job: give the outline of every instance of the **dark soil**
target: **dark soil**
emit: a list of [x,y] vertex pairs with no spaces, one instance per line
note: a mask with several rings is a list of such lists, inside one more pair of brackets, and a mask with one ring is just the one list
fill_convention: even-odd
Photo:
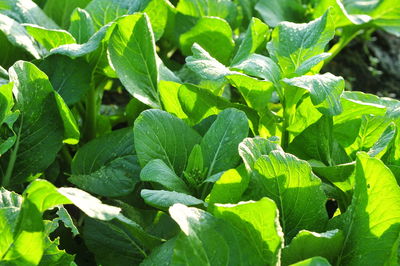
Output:
[[375,94],[382,96],[390,97],[400,99],[400,38],[391,35],[382,31],[375,31],[369,40],[359,38],[354,40],[333,59],[328,65],[324,67],[323,72],[330,72],[336,75],[343,76],[346,81],[346,87],[350,90],[357,90]]

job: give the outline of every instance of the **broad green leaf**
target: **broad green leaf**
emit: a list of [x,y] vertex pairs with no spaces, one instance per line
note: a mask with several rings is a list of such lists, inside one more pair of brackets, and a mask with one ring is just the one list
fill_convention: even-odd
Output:
[[70,59],[69,57],[58,55],[53,55],[48,57],[47,57],[42,61],[37,62],[36,64],[48,77],[55,91],[57,91],[64,100],[66,104],[71,105],[80,101],[86,93],[90,87],[91,77],[92,73],[90,65],[85,60],[77,58],[78,59]]
[[76,39],[77,43],[81,44],[87,42],[90,38],[95,32],[94,24],[92,19],[90,15],[86,10],[78,8],[77,8],[72,12],[71,16],[71,20],[70,25],[68,30],[71,34]]
[[252,18],[247,30],[239,47],[232,60],[232,65],[233,65],[245,59],[250,55],[256,52],[261,47],[265,45],[269,36],[269,30],[268,26],[263,23],[263,22],[256,18]]
[[84,9],[89,13],[92,18],[97,30],[103,26],[107,24],[124,15],[131,14],[140,10],[140,8],[143,3],[138,1],[124,0],[92,0]]
[[178,97],[183,110],[187,115],[190,120],[191,124],[196,124],[208,117],[219,113],[223,110],[227,108],[235,108],[245,112],[250,121],[250,126],[253,131],[257,130],[259,117],[256,112],[252,109],[244,105],[233,103],[222,97],[217,96],[207,89],[200,88],[200,87],[188,84],[184,84],[179,88]]
[[20,23],[26,23],[33,24],[50,29],[57,29],[60,27],[56,23],[45,14],[42,9],[37,6],[36,3],[31,0],[1,0],[8,6],[0,12],[8,16],[13,18]]
[[224,64],[228,64],[232,54],[234,47],[234,42],[232,38],[232,31],[228,23],[222,19],[214,17],[204,17],[199,19],[195,26],[180,36],[180,44],[182,52],[186,55],[191,55],[191,48],[194,43],[196,43],[206,50],[210,55],[218,61]]
[[193,17],[202,17],[206,16],[217,17],[224,19],[231,24],[233,24],[236,18],[237,13],[235,4],[233,2],[226,0],[202,0],[198,1],[194,0],[183,0],[178,3],[176,8],[178,12]]
[[255,260],[246,262],[250,265],[276,265],[280,258],[280,250],[283,244],[283,234],[279,222],[278,211],[275,203],[271,200],[267,198],[262,198],[261,200],[255,201],[241,202],[237,204],[219,204],[215,206],[213,213],[215,216],[224,220],[231,225],[237,230],[237,234],[242,234],[247,240],[248,246],[253,253],[253,256],[245,258]]
[[[342,108],[340,100],[340,97],[344,89],[345,84],[343,78],[335,76],[329,73],[326,73],[321,75],[305,76],[297,77],[283,80],[286,84],[304,89],[310,93],[310,97],[313,103],[322,114],[333,116],[340,114],[342,112]],[[286,93],[290,93],[288,90]]]
[[325,207],[326,198],[324,193],[321,188],[321,180],[313,174],[310,166],[307,162],[300,160],[293,155],[279,151],[272,151],[267,155],[263,156],[255,162],[254,169],[256,172],[253,177],[258,185],[258,191],[254,192],[257,197],[268,197],[274,200],[279,209],[281,225],[287,241],[291,239],[302,229],[316,231],[320,231],[324,230],[328,219]]
[[276,27],[279,23],[284,21],[295,22],[299,23],[305,21],[305,16],[306,10],[304,6],[299,2],[295,0],[282,1],[278,0],[261,0],[257,2],[255,8],[256,10],[267,24],[272,27]]
[[332,226],[339,226],[344,231],[345,239],[344,245],[338,258],[337,265],[373,265],[378,264],[397,265],[397,261],[400,229],[400,189],[391,171],[378,159],[370,157],[366,154],[362,152],[357,154],[356,171],[356,181],[355,188],[351,205],[346,212],[332,221]]
[[44,252],[39,264],[38,263],[39,266],[60,265],[74,265],[74,260],[75,256],[69,254],[65,251],[58,248],[60,244],[60,242],[59,238],[57,238],[53,241],[51,241],[48,237],[45,241]]
[[163,244],[159,246],[152,250],[151,254],[144,259],[141,263],[140,265],[145,266],[152,266],[156,265],[161,266],[167,266],[171,265],[171,262],[176,239],[176,237],[174,237]]
[[370,16],[363,14],[349,14],[343,5],[343,2],[340,0],[323,0],[318,2],[318,3],[315,7],[313,14],[314,18],[316,18],[324,14],[328,8],[331,8],[331,13],[335,22],[334,24],[337,28],[341,27],[350,26],[353,24],[358,25],[362,24],[367,23],[372,19]]
[[157,183],[161,185],[165,188],[169,190],[190,194],[190,192],[184,181],[175,174],[172,169],[169,168],[165,163],[165,162],[159,159],[155,159],[147,163],[140,173],[140,180],[143,181]]
[[135,184],[139,181],[140,167],[138,160],[135,153],[134,142],[134,138],[132,128],[125,128],[107,134],[93,140],[81,147],[77,152],[73,159],[71,167],[72,173],[68,180],[72,183],[85,190],[103,196],[114,197],[126,195],[133,191]]
[[132,236],[122,228],[117,226],[117,225],[85,217],[83,231],[83,237],[85,244],[94,255],[97,263],[104,265],[134,265],[139,264],[146,254],[137,239],[132,238]]
[[31,24],[25,24],[24,26],[29,35],[30,35],[39,43],[45,48],[49,51],[54,48],[61,46],[61,45],[72,44],[76,43],[75,38],[68,32],[64,30],[54,29],[46,29],[46,28]]
[[292,136],[296,136],[303,132],[307,128],[311,125],[318,121],[323,115],[314,105],[310,97],[305,97],[307,98],[303,98],[300,104],[296,106],[296,111],[291,120],[290,121],[290,125],[285,129],[290,132]]
[[272,94],[275,88],[273,83],[268,81],[260,80],[243,75],[230,75],[226,77],[231,84],[233,86],[237,88],[245,100],[248,106],[254,109],[260,113],[262,113],[268,108],[268,104],[272,96]]
[[83,56],[91,53],[98,49],[101,44],[103,40],[107,39],[114,28],[116,24],[110,23],[101,28],[95,33],[93,34],[87,42],[80,44],[70,44],[62,45],[58,47],[51,50],[49,54],[59,54],[68,56],[74,58]]
[[62,29],[68,29],[70,22],[70,18],[75,8],[84,8],[92,0],[47,0],[43,8],[43,11],[59,25]]
[[230,169],[224,172],[220,178],[215,183],[206,201],[209,203],[209,208],[213,208],[212,204],[219,203],[236,203],[240,201],[242,195],[247,188],[249,181],[250,177],[245,170],[244,164],[235,169]]
[[249,173],[253,171],[256,161],[264,155],[268,155],[271,152],[275,150],[284,152],[278,144],[277,140],[261,138],[262,137],[255,137],[253,138],[246,138],[240,143],[238,148],[240,156],[244,162],[246,169]]
[[331,264],[325,258],[321,257],[313,257],[296,263],[295,264],[291,264],[291,266],[330,266]]
[[289,145],[287,151],[305,160],[310,160],[312,159],[317,160],[323,163],[327,166],[333,166],[338,164],[351,162],[345,151],[335,139],[333,133],[333,129],[332,118],[328,116],[322,116],[318,121],[307,128],[300,134],[294,138],[294,140]]
[[324,51],[326,45],[334,37],[334,27],[332,18],[328,10],[323,16],[306,24],[297,24],[289,22],[282,22],[275,28],[272,34],[272,39],[267,46],[268,50],[272,57],[281,67],[284,77],[290,77],[294,75],[303,75],[325,58],[320,56]]
[[54,160],[57,153],[60,149],[64,140],[70,143],[76,143],[79,138],[79,132],[76,131],[76,125],[67,107],[60,97],[53,89],[46,75],[31,63],[19,61],[10,69],[10,79],[14,84],[13,92],[16,99],[16,103],[15,107],[21,112],[20,118],[16,129],[17,135],[17,142],[12,152],[16,158],[14,167],[10,169],[12,172],[12,179],[9,181],[14,184],[23,182],[41,172],[45,170]]
[[159,82],[158,87],[160,95],[160,96],[164,109],[168,112],[173,114],[179,118],[185,120],[188,118],[184,111],[182,109],[181,105],[179,101],[178,94],[179,88],[182,84],[170,81],[165,81],[163,80]]
[[168,0],[155,0],[151,1],[147,1],[148,3],[146,7],[144,8],[143,12],[147,14],[151,23],[151,27],[152,27],[154,33],[154,37],[156,41],[160,39],[163,35],[168,21],[169,23],[169,14],[174,7]]
[[201,142],[201,149],[203,153],[204,167],[208,169],[207,177],[219,172],[235,167],[238,163],[240,159],[238,152],[238,146],[245,137],[247,137],[249,128],[247,118],[244,112],[231,108],[229,108],[222,111],[218,116],[216,120],[204,136]]
[[[178,236],[176,240],[171,265],[232,265],[236,264],[243,265],[259,265],[263,261],[263,257],[250,247],[248,227],[247,220],[253,218],[244,216],[243,220],[239,218],[233,222],[238,224],[242,227],[238,228],[228,222],[213,216],[209,213],[199,209],[194,208],[190,208],[181,204],[176,204],[169,209],[171,217],[178,223],[182,231]],[[276,208],[272,202],[268,201],[263,203],[268,207],[265,214],[268,218],[268,228],[275,228],[274,220],[276,213]],[[271,246],[276,246],[277,239],[276,239],[277,232],[271,231]],[[243,203],[243,209],[248,205],[250,208],[258,203],[251,202]],[[232,212],[242,212],[242,208],[235,209],[233,204]],[[260,234],[254,229],[252,229],[256,237]],[[275,252],[274,247],[271,247],[270,254]]]
[[141,165],[143,167],[150,161],[154,159],[162,159],[170,168],[174,170],[177,175],[180,176],[185,168],[189,155],[194,145],[199,143],[201,139],[200,135],[181,120],[170,114],[160,110],[153,110],[155,109],[142,112],[140,116],[136,119],[134,127],[134,140],[138,158]]
[[11,44],[22,48],[31,54],[35,58],[37,59],[41,57],[42,53],[41,49],[37,46],[34,40],[28,33],[25,28],[16,21],[11,18],[4,15],[0,13],[0,31],[4,33],[4,34]]
[[205,203],[201,200],[187,194],[177,192],[173,191],[157,190],[153,190],[143,189],[140,194],[141,196],[148,205],[161,209],[165,210],[177,203],[183,204],[189,206],[205,205]]
[[395,139],[397,131],[396,127],[394,123],[391,123],[385,130],[379,138],[370,149],[367,154],[371,156],[371,157],[375,157],[381,159],[382,157],[388,149],[393,140]]
[[350,146],[346,147],[346,153],[353,155],[358,151],[367,151],[378,141],[380,137],[384,132],[386,128],[390,125],[391,121],[385,117],[379,116],[368,115],[364,115],[361,119],[361,123],[358,132],[356,130],[356,137],[354,141]]
[[288,246],[285,247],[282,251],[282,263],[285,265],[289,265],[311,257],[320,256],[328,259],[334,265],[337,256],[338,256],[343,244],[344,240],[344,236],[342,231],[336,229],[322,233],[318,233],[312,232],[305,230],[300,231],[293,239]]
[[144,103],[153,107],[160,107],[161,103],[157,88],[158,78],[158,73],[156,61],[155,41],[149,20],[146,14],[137,13],[126,17],[119,20],[110,37],[108,48],[109,58],[119,77],[122,83],[128,91],[133,96]]
[[400,28],[399,24],[400,18],[400,3],[398,0],[366,1],[368,2],[357,0],[344,0],[343,4],[348,13],[353,14],[364,14],[368,15],[372,17],[372,23],[379,27],[381,27],[388,32],[397,36],[400,36]]
[[260,78],[273,83],[277,86],[281,78],[281,75],[279,67],[271,58],[256,54],[249,55],[249,57],[235,65],[231,66],[233,70],[237,69],[242,71],[246,74],[252,76]]
[[186,58],[186,66],[190,68],[193,72],[197,73],[201,77],[207,80],[223,81],[225,76],[231,74],[235,73],[229,70],[229,69],[214,58],[205,50],[201,46],[196,43],[194,43],[192,47],[192,51],[193,55]]

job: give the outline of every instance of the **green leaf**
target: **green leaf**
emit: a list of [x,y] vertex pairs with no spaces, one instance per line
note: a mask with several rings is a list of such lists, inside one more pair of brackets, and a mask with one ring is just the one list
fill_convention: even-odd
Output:
[[295,0],[284,1],[276,0],[261,0],[256,3],[255,9],[260,15],[267,24],[272,27],[276,27],[280,23],[284,21],[295,22],[304,22],[306,10],[304,6],[299,2]]
[[236,229],[238,234],[242,234],[245,239],[247,239],[250,250],[252,250],[253,255],[246,258],[252,260],[247,262],[250,265],[275,265],[280,260],[280,250],[283,244],[283,234],[279,224],[278,211],[275,203],[271,200],[267,198],[263,198],[258,201],[241,202],[235,205],[231,204],[219,204],[215,206],[213,213],[215,216],[224,220],[230,224]]
[[252,138],[245,138],[239,145],[238,149],[241,157],[245,164],[247,172],[253,172],[256,161],[264,155],[268,155],[271,152],[275,150],[283,152],[282,148],[278,145],[278,140],[269,139],[265,139],[260,137],[256,137]]
[[313,257],[291,265],[294,266],[329,266],[331,265],[325,258],[321,257]]
[[282,263],[285,265],[289,265],[311,257],[320,256],[326,258],[334,265],[336,258],[339,254],[342,247],[344,241],[344,237],[343,232],[336,229],[336,230],[329,231],[322,233],[318,233],[312,232],[305,230],[300,231],[293,239],[288,246],[285,247],[282,251]]
[[114,22],[106,25],[99,29],[96,33],[92,35],[88,41],[82,44],[70,44],[62,45],[58,47],[51,50],[49,55],[55,54],[59,54],[68,56],[74,58],[83,56],[93,52],[98,49],[101,44],[103,40],[107,39],[115,26]]
[[397,131],[396,127],[394,123],[391,123],[385,130],[379,138],[370,149],[367,154],[371,156],[371,157],[382,158],[382,157],[388,149],[393,140],[395,139]]
[[142,3],[129,0],[93,0],[86,6],[85,10],[89,13],[92,18],[95,24],[97,30],[98,29],[112,21],[124,15],[131,14],[140,10]]
[[222,97],[217,96],[207,89],[201,88],[200,87],[188,84],[183,84],[179,89],[178,95],[181,106],[184,111],[188,116],[190,120],[191,124],[196,124],[208,117],[212,115],[220,113],[223,110],[227,108],[235,108],[245,112],[251,124],[250,126],[254,132],[257,130],[259,117],[256,112],[252,109],[244,105],[229,102],[228,100]]
[[160,110],[153,110],[155,109],[142,112],[140,116],[136,119],[134,127],[134,134],[135,146],[140,164],[143,167],[150,161],[154,159],[162,159],[170,168],[174,170],[177,175],[180,176],[185,168],[189,155],[194,145],[199,143],[201,139],[200,135],[181,120],[170,114]]
[[146,104],[156,108],[161,106],[160,98],[157,90],[158,74],[156,59],[155,42],[154,37],[149,20],[146,14],[136,13],[136,14],[124,17],[118,21],[110,37],[108,48],[109,58],[119,77],[122,83],[131,95]]
[[222,111],[218,116],[216,120],[204,136],[201,142],[201,149],[203,153],[204,163],[204,167],[208,170],[207,177],[211,176],[216,173],[235,167],[240,159],[238,152],[238,146],[243,139],[247,137],[249,128],[247,118],[244,112],[231,108],[229,108]]
[[[261,205],[265,207],[265,211],[257,211],[258,215],[266,218],[263,229],[268,228],[271,239],[268,242],[269,253],[266,249],[264,255],[273,254],[279,242],[277,230],[280,226],[274,223],[277,214],[275,204],[266,198],[263,202],[244,202],[238,205],[221,206],[226,212],[237,213],[243,217],[237,218],[229,217],[229,222],[215,217],[209,213],[199,209],[187,207],[181,204],[176,204],[169,209],[170,215],[178,224],[183,232],[178,235],[176,240],[171,265],[231,265],[235,264],[244,265],[257,265],[266,264],[261,262],[265,262],[263,256],[255,251],[250,245],[253,243],[248,240],[255,238],[259,241],[258,245],[265,247],[262,241],[261,233],[267,234],[267,232],[259,232],[256,230],[264,225],[259,225],[251,215],[246,215],[246,209]],[[248,220],[256,224],[256,228],[248,224]],[[252,230],[250,235],[248,230]]]
[[24,26],[29,34],[39,43],[45,48],[49,51],[54,48],[61,46],[61,45],[72,44],[76,43],[75,38],[68,32],[64,30],[54,29],[46,29],[46,28],[31,24],[25,24]]
[[201,46],[196,43],[194,43],[192,47],[192,51],[193,55],[186,58],[186,66],[201,77],[207,80],[224,81],[225,76],[230,74],[234,74],[236,73],[229,70],[229,69],[214,58],[205,50]]
[[194,0],[183,0],[178,3],[176,8],[178,12],[189,16],[196,17],[205,17],[203,16],[218,17],[224,19],[231,24],[235,21],[237,13],[235,4],[233,2],[226,0],[202,0],[198,1]]
[[176,82],[168,81],[161,80],[158,85],[160,96],[164,109],[168,112],[173,114],[179,118],[185,120],[188,118],[184,111],[182,109],[181,105],[179,101],[178,94],[179,88],[182,84]]
[[57,220],[62,221],[65,227],[70,229],[74,237],[77,235],[79,235],[79,232],[72,219],[70,215],[66,209],[62,206],[58,206],[58,210],[56,213],[58,216],[58,218],[54,220]]
[[244,164],[235,169],[230,169],[224,172],[220,178],[215,183],[206,201],[209,203],[209,208],[213,208],[212,204],[219,203],[235,203],[239,202],[244,192],[247,188],[250,178],[250,177],[245,170]]
[[250,55],[254,53],[261,47],[265,45],[269,36],[269,29],[267,25],[266,25],[260,20],[256,18],[252,18],[247,30],[239,47],[232,60],[232,65],[233,65],[245,59]]
[[60,27],[67,30],[70,24],[70,18],[75,8],[83,8],[92,0],[47,0],[43,8],[43,11],[57,23]]
[[35,58],[37,59],[41,57],[42,53],[41,49],[37,46],[34,40],[28,33],[25,28],[13,19],[2,14],[0,14],[0,31],[4,33],[9,42],[15,46],[21,47],[28,52]]
[[260,113],[262,113],[268,108],[268,104],[272,96],[272,94],[275,89],[273,83],[268,81],[260,80],[243,75],[230,75],[226,77],[231,84],[233,86],[237,88],[245,100],[248,106],[254,109]]
[[154,159],[147,163],[140,173],[140,177],[141,181],[152,182],[157,183],[161,185],[165,188],[169,190],[190,194],[190,192],[184,181],[175,174],[172,169],[169,168],[162,160],[158,159]]
[[380,137],[384,132],[387,127],[390,126],[391,121],[385,117],[379,116],[369,115],[365,115],[361,118],[361,122],[357,135],[357,131],[355,131],[356,137],[353,143],[346,148],[346,153],[353,155],[358,151],[367,151],[378,141]]
[[274,62],[271,58],[256,54],[249,55],[249,57],[235,65],[231,66],[234,71],[235,69],[242,70],[246,74],[252,76],[257,77],[275,84],[275,86],[279,86],[279,82],[281,79],[281,72],[278,65]]
[[1,1],[7,5],[6,9],[1,10],[1,13],[13,18],[20,23],[24,23],[33,24],[46,28],[51,29],[57,29],[60,27],[56,23],[45,14],[42,9],[37,6],[36,3],[30,0],[3,0]]
[[357,154],[356,171],[356,181],[355,188],[351,205],[346,212],[332,221],[332,226],[339,226],[344,231],[345,239],[344,245],[338,258],[337,264],[348,265],[384,264],[393,265],[397,264],[397,257],[399,241],[400,227],[400,189],[391,171],[378,159],[369,157],[366,153],[361,152]]
[[322,114],[333,116],[342,113],[342,108],[340,98],[345,86],[344,78],[335,76],[329,73],[326,73],[321,75],[305,76],[297,77],[289,79],[282,80],[289,85],[298,87],[304,89],[310,93],[310,96],[313,103]]
[[90,38],[95,32],[94,22],[93,21],[90,15],[86,10],[78,8],[77,8],[72,12],[71,16],[71,20],[70,25],[68,30],[71,34],[76,39],[77,43],[81,44],[87,42]]
[[16,99],[16,107],[21,113],[17,128],[17,142],[13,150],[15,163],[14,167],[10,168],[12,175],[11,183],[15,184],[23,182],[41,172],[45,170],[54,160],[57,153],[60,149],[64,140],[70,143],[77,143],[79,136],[76,126],[68,108],[57,93],[53,89],[46,75],[31,63],[19,61],[10,69],[10,81],[14,82],[13,92]]
[[153,28],[154,36],[156,41],[160,39],[163,35],[168,21],[169,23],[169,14],[174,7],[168,0],[155,0],[151,1],[148,1],[148,3],[146,7],[143,11],[145,13],[149,16],[149,21],[150,19],[152,30]]
[[41,266],[62,265],[74,265],[74,260],[75,256],[67,253],[63,250],[61,250],[57,247],[60,245],[59,240],[57,237],[54,241],[50,241],[48,237],[45,241],[45,243],[44,252],[39,264],[37,265]]
[[215,17],[204,17],[199,19],[195,26],[180,36],[180,44],[182,52],[186,55],[191,55],[191,48],[194,43],[196,43],[202,47],[214,58],[220,62],[224,64],[228,64],[232,54],[234,47],[234,42],[232,38],[232,31],[229,25],[225,20]]
[[324,193],[321,188],[321,180],[313,174],[311,170],[311,166],[306,162],[298,159],[293,155],[279,151],[272,151],[267,155],[263,156],[255,162],[254,169],[256,172],[253,176],[259,187],[256,195],[259,197],[268,197],[274,200],[279,209],[281,224],[286,240],[290,240],[302,229],[312,230],[317,232],[325,229],[328,219],[325,207],[326,198]]
[[287,151],[305,160],[310,160],[312,159],[317,160],[323,163],[327,166],[333,166],[339,164],[351,162],[345,151],[335,139],[334,140],[332,118],[328,116],[322,116],[317,122],[309,126],[290,143]]
[[268,50],[272,57],[281,67],[284,77],[290,77],[294,75],[302,75],[308,72],[313,67],[327,57],[319,57],[324,51],[326,45],[334,37],[334,25],[328,10],[323,16],[306,24],[298,24],[287,22],[280,23],[274,30],[272,34],[272,39],[267,46]]
[[134,142],[134,138],[132,128],[126,128],[117,130],[90,141],[79,149],[73,159],[71,167],[72,173],[68,180],[72,183],[85,190],[103,196],[114,197],[127,195],[133,191],[135,184],[139,181],[140,167],[135,153]]
[[85,244],[94,255],[97,263],[104,265],[111,265],[115,264],[122,265],[135,265],[140,263],[140,262],[145,256],[143,248],[131,235],[122,228],[114,224],[109,223],[88,218],[85,218],[83,232],[83,236]]
[[186,194],[173,191],[157,190],[153,190],[143,189],[140,194],[141,196],[147,204],[157,208],[165,210],[177,203],[183,204],[188,206],[205,205],[203,201],[192,196]]
[[42,61],[35,63],[48,77],[53,87],[60,95],[64,100],[66,104],[71,105],[80,101],[86,93],[90,87],[91,73],[91,69],[88,63],[82,59],[71,59],[65,56],[57,55],[54,55],[47,57]]

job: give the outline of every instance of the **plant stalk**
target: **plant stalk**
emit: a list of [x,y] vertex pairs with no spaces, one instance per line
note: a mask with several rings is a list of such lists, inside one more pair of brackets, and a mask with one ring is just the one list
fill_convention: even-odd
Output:
[[10,157],[6,171],[4,178],[3,176],[2,185],[3,187],[7,187],[9,185],[10,181],[14,168],[17,157],[17,155],[19,148],[21,131],[22,131],[23,120],[23,116],[21,116],[21,120],[20,127],[19,127],[16,141],[15,145],[12,151],[11,152]]
[[86,100],[86,109],[84,123],[85,123],[84,130],[83,138],[84,142],[87,142],[96,137],[97,117],[97,96],[95,87],[91,87],[89,90]]

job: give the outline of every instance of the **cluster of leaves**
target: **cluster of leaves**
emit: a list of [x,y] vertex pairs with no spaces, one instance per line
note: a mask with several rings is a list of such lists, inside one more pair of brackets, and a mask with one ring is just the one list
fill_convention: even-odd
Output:
[[[400,101],[354,91],[345,91],[344,79],[328,73],[320,74],[321,68],[358,34],[379,28],[400,35],[400,0],[363,1],[351,0],[268,1],[184,0],[172,4],[166,0],[137,1],[121,0],[0,0],[0,44],[4,50],[0,58],[0,227],[0,265],[90,265],[95,263],[103,265],[398,265],[400,228]],[[338,41],[332,45],[335,35]]]

